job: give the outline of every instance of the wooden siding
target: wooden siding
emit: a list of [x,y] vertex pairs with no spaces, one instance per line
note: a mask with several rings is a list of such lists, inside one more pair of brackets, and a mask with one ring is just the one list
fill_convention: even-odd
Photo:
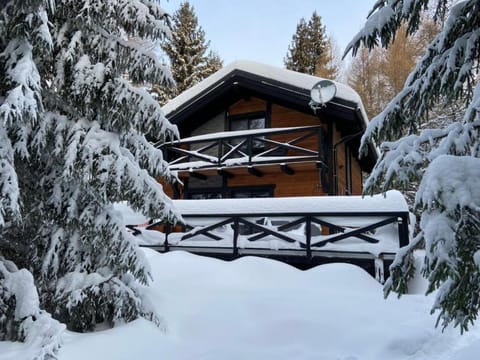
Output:
[[345,144],[341,144],[337,146],[336,157],[336,173],[337,195],[348,195],[347,186],[347,181],[346,177],[347,171],[346,167],[345,148]]
[[[326,134],[327,127],[326,123],[319,121],[318,117],[302,113],[279,105],[274,104],[272,105],[271,120],[271,128],[279,128],[303,126],[313,126],[322,125]],[[317,149],[319,145],[315,138],[310,138],[298,143],[299,146],[310,149]],[[278,136],[272,137],[273,140],[281,142],[286,142],[294,139],[297,135],[282,134]],[[289,152],[288,155],[295,156],[299,154],[293,152]]]
[[361,195],[363,191],[363,185],[362,170],[361,170],[359,162],[352,156],[352,195]]
[[[269,186],[274,185],[274,197],[314,196],[326,195],[327,188],[321,181],[320,170],[316,168],[316,164],[312,162],[308,164],[297,164],[293,166],[295,173],[291,175],[282,172],[279,165],[273,166],[259,166],[258,168],[264,175],[259,177],[249,173],[246,168],[226,169],[234,176],[227,179],[226,184],[227,188]],[[226,109],[228,122],[228,116],[234,116],[256,112],[265,111],[267,118],[267,123],[272,128],[281,128],[305,126],[321,126],[324,134],[323,142],[327,143],[328,122],[316,116],[303,113],[296,110],[275,104],[270,104],[264,100],[253,97],[238,101]],[[335,158],[336,189],[332,191],[338,195],[348,194],[347,171],[347,163],[345,145],[342,141],[342,135],[335,127],[334,122],[332,127],[333,134],[331,147],[337,143]],[[354,195],[362,194],[362,177],[359,163],[356,158],[350,155],[350,159],[352,179],[350,193]],[[191,129],[191,133],[196,135],[208,132],[219,132],[229,128],[228,123],[221,124],[222,115],[213,118],[198,129]],[[317,150],[319,145],[318,137],[310,137],[296,144],[307,149]],[[299,137],[298,133],[270,135],[269,139],[280,142],[286,143]],[[208,176],[218,175],[213,171],[207,171],[197,170],[200,174]],[[170,185],[165,185],[164,188],[168,196],[174,197]],[[282,156],[297,156],[296,151],[289,150],[288,153],[277,155]],[[324,160],[328,163],[328,154],[324,153]],[[214,148],[211,155],[215,155],[218,149]],[[183,172],[181,176],[189,176],[187,172]],[[213,124],[218,127],[216,131],[212,128]]]
[[267,102],[263,100],[256,98],[250,98],[245,100],[241,100],[232,105],[228,109],[228,115],[238,115],[255,112],[262,111],[267,111]]
[[319,174],[319,171],[310,165],[310,169],[300,170],[296,170],[295,175],[289,175],[281,172],[279,166],[273,167],[272,169],[258,168],[265,174],[261,177],[257,177],[246,172],[235,176],[234,178],[228,180],[228,186],[231,187],[275,185],[274,192],[274,197],[287,197],[310,196],[315,196],[326,195],[322,190]]
[[319,125],[322,124],[316,116],[301,113],[292,109],[281,106],[272,103],[271,122],[271,127],[281,128],[284,127],[309,126]]

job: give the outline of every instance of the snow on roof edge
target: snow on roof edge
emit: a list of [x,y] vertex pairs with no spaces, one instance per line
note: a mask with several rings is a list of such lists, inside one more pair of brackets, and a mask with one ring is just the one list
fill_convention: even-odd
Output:
[[173,205],[178,212],[183,215],[210,214],[214,215],[223,214],[239,214],[244,213],[252,215],[266,213],[272,213],[281,215],[283,213],[320,213],[324,212],[329,213],[346,213],[370,212],[374,213],[393,212],[409,212],[408,205],[403,195],[399,191],[391,190],[385,193],[372,196],[329,196],[274,198],[211,199],[209,200],[173,200]]
[[[247,60],[238,60],[227,65],[218,71],[182,93],[168,102],[163,106],[163,110],[167,117],[171,113],[177,110],[191,99],[197,96],[214,85],[233,71],[238,70],[264,77],[294,86],[308,91],[318,82],[324,79],[316,76],[305,74],[282,68],[276,67]],[[338,89],[335,97],[341,99],[355,103],[360,111],[365,125],[368,125],[368,118],[360,97],[357,92],[347,85],[339,82],[333,81]]]
[[[171,200],[175,209],[181,215],[209,214],[213,215],[224,214],[237,214],[246,213],[255,216],[255,214],[269,213],[281,215],[283,213],[310,213],[333,212],[340,213],[369,212],[373,213],[392,212],[409,212],[408,205],[403,195],[398,190],[390,190],[385,193],[371,196],[330,196],[263,198],[248,198],[238,199],[234,198],[202,200]],[[149,220],[145,216],[131,209],[125,201],[114,205],[116,210],[121,213],[126,224],[131,225],[141,224]]]

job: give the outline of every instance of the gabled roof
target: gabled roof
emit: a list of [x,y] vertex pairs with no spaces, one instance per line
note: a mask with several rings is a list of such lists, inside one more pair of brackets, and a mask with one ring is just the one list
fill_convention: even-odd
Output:
[[[290,106],[302,111],[313,114],[313,110],[309,108],[310,96],[310,91],[313,85],[319,82],[322,78],[284,69],[249,61],[237,61],[228,65],[170,101],[162,108],[171,122],[178,124],[193,116],[197,117],[202,114],[214,115],[215,104],[231,103],[246,96],[255,96]],[[349,122],[345,125],[355,131],[363,130],[369,122],[359,95],[350,87],[342,83],[334,82],[337,90],[336,95],[327,105],[318,112]]]

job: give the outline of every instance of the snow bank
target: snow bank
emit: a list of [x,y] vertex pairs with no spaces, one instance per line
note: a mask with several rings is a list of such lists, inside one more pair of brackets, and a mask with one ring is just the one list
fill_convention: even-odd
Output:
[[[99,356],[89,353],[89,359],[119,359],[161,357],[171,359],[335,359],[430,359],[458,352],[458,334],[448,331],[444,334],[432,328],[434,319],[428,315],[429,299],[419,296],[407,296],[401,300],[393,299],[383,300],[381,286],[360,269],[350,265],[340,264],[327,265],[303,272],[278,262],[253,258],[245,258],[229,263],[180,252],[164,255],[148,253],[155,281],[150,291],[150,296],[167,321],[167,333],[163,334],[142,321],[100,334],[96,337],[84,338],[77,345],[74,341],[62,351],[60,359],[74,360],[86,354],[82,349],[90,348],[95,344],[110,351]],[[473,335],[462,344],[474,340]],[[134,347],[129,350],[126,344]]]
[[[13,338],[23,340],[24,343],[0,342],[0,359],[7,360],[27,359],[32,360],[53,358],[62,342],[62,335],[66,326],[51,318],[49,313],[40,309],[40,303],[38,293],[34,283],[33,275],[27,269],[18,269],[13,262],[7,261],[0,257],[0,322],[6,322],[2,328],[16,333]],[[6,334],[1,333],[0,339]]]
[[[166,329],[160,329],[143,319],[111,329],[91,334],[76,334],[68,332],[58,360],[109,360],[154,359],[159,358],[173,360],[201,359],[208,360],[243,360],[248,359],[303,360],[425,360],[438,359],[477,360],[480,347],[480,328],[476,326],[464,336],[460,336],[457,330],[447,329],[444,333],[434,328],[435,317],[428,315],[432,299],[418,295],[408,295],[398,299],[393,297],[384,301],[381,286],[361,269],[347,264],[330,264],[303,271],[272,260],[249,257],[230,262],[197,256],[183,252],[160,254],[146,250],[146,255],[151,265],[154,280],[146,295],[164,319]],[[0,359],[24,359],[20,344],[0,343]]]

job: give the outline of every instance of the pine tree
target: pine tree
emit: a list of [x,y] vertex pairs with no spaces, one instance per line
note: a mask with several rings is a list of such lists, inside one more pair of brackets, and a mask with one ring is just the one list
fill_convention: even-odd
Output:
[[287,54],[284,60],[284,63],[287,69],[299,72],[304,73],[312,74],[312,70],[310,61],[309,46],[310,48],[309,41],[308,26],[306,21],[303,17],[297,25],[295,34],[292,36],[292,40],[290,45],[289,45]]
[[[2,4],[0,11],[0,44],[2,51],[0,58],[0,185],[1,192],[0,203],[0,340],[38,342],[40,338],[39,358],[53,356],[58,348],[63,327],[56,321],[52,320],[49,314],[40,309],[39,297],[31,272],[25,269],[19,270],[13,262],[5,259],[5,255],[17,260],[31,248],[28,239],[12,238],[6,235],[8,230],[22,226],[22,205],[20,196],[19,179],[15,167],[15,158],[25,156],[24,139],[30,130],[30,125],[37,122],[37,115],[42,106],[39,102],[41,82],[38,67],[42,66],[41,61],[33,62],[33,58],[40,53],[48,53],[52,45],[46,14],[46,4],[41,0],[25,2],[9,2]],[[26,258],[19,262],[24,266],[29,263]]]
[[[140,284],[147,284],[149,277],[148,265],[133,238],[125,229],[121,215],[114,210],[113,202],[126,200],[134,208],[152,218],[175,218],[168,199],[154,178],[159,177],[171,178],[161,153],[146,141],[144,134],[155,134],[160,141],[177,136],[177,130],[165,119],[157,102],[144,89],[133,86],[144,82],[171,83],[169,72],[151,49],[129,39],[138,37],[151,44],[162,40],[168,32],[165,13],[154,0],[106,0],[98,1],[76,0],[9,0],[2,8],[0,14],[0,39],[3,51],[0,57],[0,180],[2,195],[0,203],[0,255],[29,270],[33,277],[39,296],[39,305],[71,329],[81,331],[90,330],[99,322],[128,321],[142,315],[156,321],[156,315],[143,303]],[[13,294],[6,281],[13,266],[5,267],[6,260],[0,260],[0,306],[11,315],[22,299],[9,300]],[[8,334],[11,322],[0,319],[0,335]],[[21,336],[9,336],[21,340]]]
[[[422,179],[416,197],[416,206],[421,218],[419,231],[409,245],[401,249],[390,269],[392,274],[385,287],[386,294],[395,291],[401,294],[408,290],[408,282],[414,273],[413,252],[424,244],[426,254],[422,271],[429,284],[428,293],[436,291],[432,312],[438,311],[438,323],[445,327],[452,324],[464,331],[476,320],[480,306],[480,189],[478,185],[480,173],[480,87],[478,75],[480,56],[480,0],[469,0],[458,2],[448,10],[449,0],[434,1],[435,19],[439,24],[448,12],[447,18],[439,34],[432,40],[402,89],[379,115],[372,120],[362,140],[363,150],[367,141],[383,142],[381,156],[366,185],[368,192],[396,187],[403,188],[411,181]],[[347,49],[356,52],[362,44],[369,48],[376,46],[379,41],[384,47],[390,43],[402,22],[407,22],[407,34],[412,34],[420,25],[422,12],[431,5],[428,0],[390,1],[377,1],[364,29],[353,39]],[[466,106],[465,115],[444,128],[436,129],[421,128],[433,107],[461,100]]]
[[171,39],[165,42],[162,47],[169,59],[173,76],[176,86],[174,87],[169,86],[165,87],[160,86],[156,87],[156,91],[160,96],[160,101],[163,103],[175,97],[187,89],[191,87],[220,69],[224,64],[218,55],[212,51],[208,51],[210,43],[206,41],[204,31],[198,23],[198,19],[193,8],[188,1],[184,1],[174,14],[172,20],[172,34]]
[[324,25],[322,25],[321,18],[315,11],[308,22],[303,17],[297,25],[296,31],[288,48],[287,54],[284,60],[286,68],[294,71],[333,79],[337,77],[339,72],[339,67],[334,53],[335,47],[333,40],[326,35],[326,30]]

